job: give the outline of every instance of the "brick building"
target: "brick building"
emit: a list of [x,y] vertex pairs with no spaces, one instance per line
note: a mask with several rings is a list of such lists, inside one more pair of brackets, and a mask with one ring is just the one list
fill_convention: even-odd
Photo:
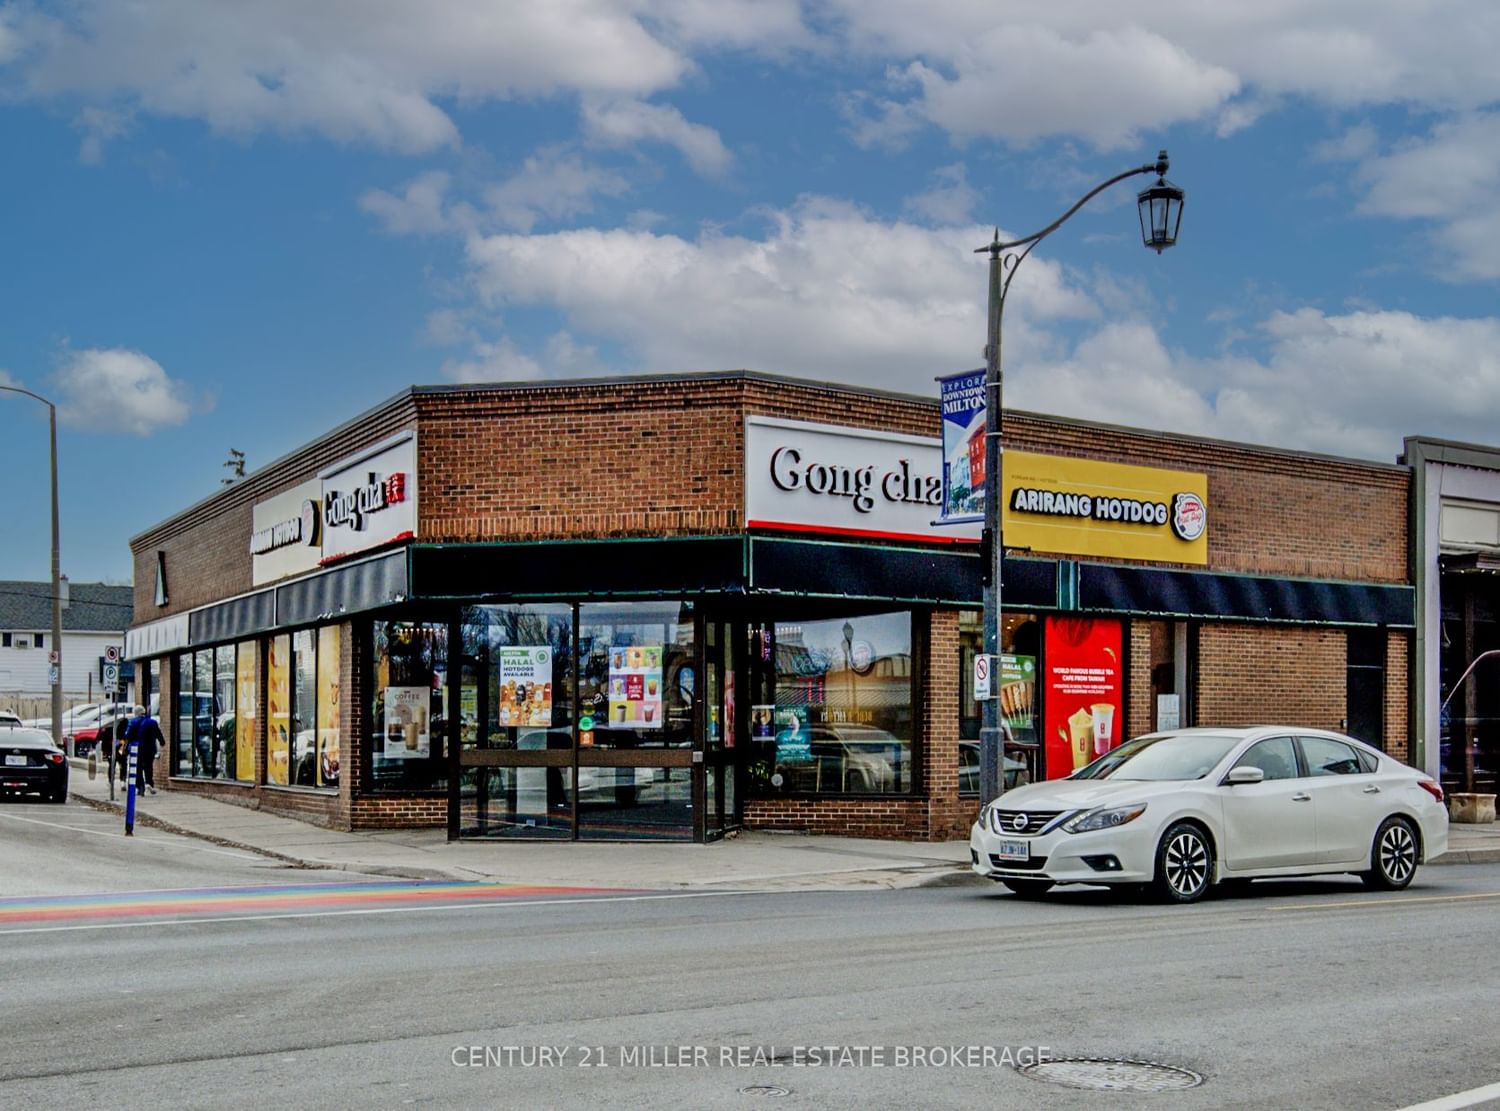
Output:
[[[127,651],[162,702],[169,783],[345,829],[446,824],[452,837],[713,838],[740,825],[921,839],[963,836],[977,809],[979,703],[973,698],[982,574],[975,527],[937,525],[945,465],[935,400],[744,372],[625,379],[412,388],[133,539],[136,618]],[[1281,722],[1341,728],[1406,758],[1414,593],[1408,573],[1408,469],[1020,413],[1006,414],[1004,652],[997,682],[1008,736],[1007,779],[1056,777],[1127,736],[1179,724]]]

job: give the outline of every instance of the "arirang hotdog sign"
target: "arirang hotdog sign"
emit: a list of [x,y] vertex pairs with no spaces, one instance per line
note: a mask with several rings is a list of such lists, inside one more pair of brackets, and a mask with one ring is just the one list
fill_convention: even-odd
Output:
[[940,439],[752,416],[746,420],[746,516],[748,527],[933,541],[977,541],[979,524],[936,526],[942,503],[942,452]]
[[1195,564],[1208,563],[1208,493],[1206,476],[1201,474],[1007,450],[1002,464],[1002,527],[1006,546],[1041,552]]

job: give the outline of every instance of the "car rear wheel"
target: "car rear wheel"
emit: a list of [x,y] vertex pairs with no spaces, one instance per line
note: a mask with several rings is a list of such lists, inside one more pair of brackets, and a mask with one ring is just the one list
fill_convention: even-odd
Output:
[[1371,856],[1372,869],[1361,874],[1361,879],[1369,887],[1380,890],[1400,890],[1409,885],[1414,876],[1417,862],[1417,841],[1412,826],[1406,819],[1392,816],[1382,822],[1374,837]]
[[1166,901],[1180,903],[1194,902],[1203,896],[1208,889],[1213,872],[1214,856],[1212,846],[1202,829],[1190,823],[1181,822],[1169,827],[1158,846],[1153,886],[1156,893]]
[[1022,898],[1038,898],[1044,895],[1054,886],[1054,882],[1049,880],[1005,879],[1000,882],[1018,896]]

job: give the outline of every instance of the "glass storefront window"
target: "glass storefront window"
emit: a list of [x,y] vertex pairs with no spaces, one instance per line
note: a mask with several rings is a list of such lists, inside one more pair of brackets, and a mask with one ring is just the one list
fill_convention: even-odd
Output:
[[237,779],[237,754],[235,746],[236,676],[236,649],[232,644],[214,649],[214,714],[210,745],[211,761],[206,770],[210,776]]
[[374,633],[375,678],[371,711],[371,789],[377,791],[437,791],[446,789],[446,685],[448,649],[448,633],[446,624],[403,622],[376,622]]
[[340,731],[339,724],[341,685],[340,681],[341,647],[340,627],[336,626],[324,626],[317,631],[317,689],[316,730],[317,752],[316,787],[336,788],[340,781]]
[[909,611],[818,620],[776,622],[772,631],[774,678],[770,703],[752,705],[749,771],[752,787],[759,794],[815,793],[824,794],[904,794],[914,791],[912,680],[912,623]]
[[290,665],[291,661],[291,638],[288,634],[270,638],[268,645],[267,670],[268,697],[267,770],[267,783],[273,785],[285,785],[289,784],[290,752],[291,701]]
[[289,756],[292,785],[314,787],[317,779],[316,720],[316,639],[314,629],[303,629],[292,634],[292,719]]
[[687,840],[693,836],[691,767],[582,767],[578,767],[578,835],[580,840],[600,839]]
[[212,650],[194,652],[193,718],[194,722],[193,769],[192,774],[199,777],[211,777],[215,774],[216,762],[214,748],[217,718],[213,697],[214,685],[214,655]]
[[581,731],[580,744],[611,748],[691,747],[693,740],[693,709],[696,686],[694,627],[692,607],[677,604],[637,603],[580,606],[579,659],[579,712],[593,721],[594,729]]
[[464,663],[460,696],[461,740],[466,749],[571,749],[573,655],[571,606],[471,606],[464,609],[461,619]]
[[572,834],[573,770],[571,766],[549,767],[472,767],[464,769],[461,794],[460,833],[468,837],[547,837],[567,839]]
[[[1040,664],[1041,625],[1035,614],[1002,611],[1000,692],[1002,725],[1006,736],[1005,773],[1007,788],[1038,780],[1040,749],[1040,688],[1037,681]],[[973,660],[983,649],[983,614],[973,610],[960,612],[960,711],[959,794],[977,796],[980,789],[980,751],[983,705],[974,695]]]
[[172,761],[173,775],[190,776],[194,774],[193,757],[194,716],[193,709],[194,672],[193,656],[190,652],[177,656],[177,670],[175,686],[176,706]]

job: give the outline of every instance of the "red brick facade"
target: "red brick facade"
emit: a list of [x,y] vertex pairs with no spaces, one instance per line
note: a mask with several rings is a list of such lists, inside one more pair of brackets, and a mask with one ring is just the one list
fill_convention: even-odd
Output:
[[[688,377],[413,389],[135,538],[136,623],[144,623],[252,591],[249,539],[253,505],[310,478],[342,458],[409,428],[417,434],[418,542],[429,543],[732,535],[745,530],[744,440],[747,416],[758,415],[928,436],[939,433],[935,401],[740,373]],[[1010,412],[1005,427],[1007,448],[1206,473],[1211,517],[1208,571],[1395,584],[1407,582],[1407,504],[1410,476],[1405,469]],[[962,837],[979,802],[958,796],[960,647],[957,612],[917,610],[915,624],[920,792],[908,798],[753,799],[745,801],[745,822],[754,827],[917,839]],[[1345,717],[1345,634],[1335,628],[1205,622],[1198,627],[1196,722],[1231,724],[1275,721],[1337,728]],[[192,788],[342,829],[445,824],[446,796],[379,797],[364,789],[366,715],[371,694],[369,621],[356,618],[341,624],[340,783],[337,792],[266,786],[264,741],[257,748],[254,786],[193,781]],[[1146,619],[1126,622],[1128,734],[1147,732],[1151,722],[1151,633]],[[1388,750],[1405,756],[1409,637],[1396,631],[1388,637],[1385,721]],[[165,554],[169,603],[154,605],[157,553]],[[267,720],[263,656],[257,722]],[[175,670],[163,666],[164,686],[175,688]],[[163,712],[169,738],[178,723]]]

